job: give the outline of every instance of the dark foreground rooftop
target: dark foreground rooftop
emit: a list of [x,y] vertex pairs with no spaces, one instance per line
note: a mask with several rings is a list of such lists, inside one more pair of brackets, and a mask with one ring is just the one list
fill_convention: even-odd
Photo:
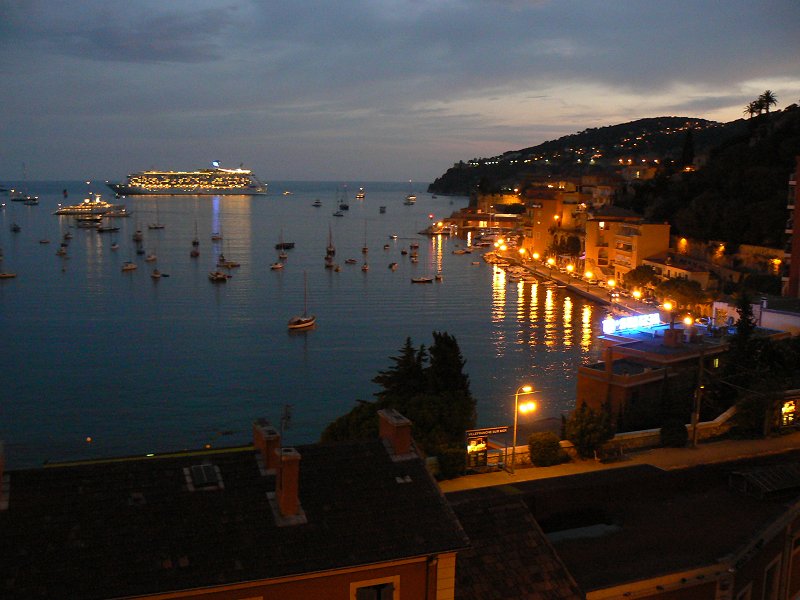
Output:
[[457,520],[419,458],[393,462],[381,441],[300,446],[300,501],[308,523],[278,528],[266,494],[275,490],[274,475],[265,475],[252,448],[23,470],[9,472],[9,507],[0,513],[0,597],[6,599],[81,598],[86,600],[195,588],[327,570],[461,549],[468,543]]
[[[800,479],[793,485],[783,484],[771,494],[743,494],[741,483],[741,473],[754,472],[750,480],[761,481],[764,477],[759,469],[771,465],[798,464],[800,451],[776,456],[697,467],[666,472],[651,466],[637,466],[562,477],[519,482],[512,485],[449,493],[447,497],[455,507],[464,502],[479,502],[488,510],[512,491],[520,494],[529,510],[548,537],[556,553],[582,590],[586,592],[684,570],[714,565],[744,549],[757,532],[786,513],[800,499]],[[475,535],[466,527],[474,544]]]

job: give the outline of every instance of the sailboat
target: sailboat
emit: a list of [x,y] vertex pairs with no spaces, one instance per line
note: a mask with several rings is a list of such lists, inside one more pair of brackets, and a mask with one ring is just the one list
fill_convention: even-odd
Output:
[[362,253],[366,255],[368,253],[367,238],[367,222],[365,218],[364,237],[364,244],[362,248]]
[[155,202],[156,206],[156,221],[148,224],[148,229],[164,229],[165,225],[160,222],[159,217],[159,206],[157,198]]
[[27,176],[25,164],[22,164],[23,183],[24,191],[12,189],[9,192],[9,197],[10,201],[18,202],[22,202],[27,205],[38,205],[39,201],[38,196],[29,195],[27,191]]
[[281,228],[280,238],[279,242],[275,248],[279,250],[278,255],[278,260],[284,260],[288,258],[288,255],[285,250],[294,246],[293,242],[291,245],[285,243],[283,237],[283,231]]
[[332,234],[332,230],[329,224],[329,235],[328,244],[326,249],[325,262],[325,268],[334,268],[335,266],[334,262],[333,262],[336,251],[335,247],[333,243]]
[[292,317],[288,322],[288,329],[293,330],[309,328],[315,325],[316,319],[315,315],[307,315],[307,275],[304,271],[304,309],[302,315]]
[[411,180],[409,180],[409,192],[406,196],[404,203],[406,205],[411,205],[415,204],[417,197],[413,190]]

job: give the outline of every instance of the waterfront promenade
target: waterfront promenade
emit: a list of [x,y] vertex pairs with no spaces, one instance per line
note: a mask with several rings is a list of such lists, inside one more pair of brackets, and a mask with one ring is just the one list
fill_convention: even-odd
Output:
[[613,462],[600,462],[593,460],[575,460],[564,464],[547,467],[518,467],[513,475],[505,471],[495,471],[487,473],[467,475],[457,478],[439,482],[440,487],[444,493],[487,487],[512,484],[537,479],[566,476],[608,469],[622,468],[635,465],[649,465],[666,470],[678,469],[701,465],[732,461],[739,459],[771,455],[800,449],[800,432],[795,431],[765,439],[743,440],[725,440],[702,443],[696,448],[655,448],[626,452],[623,457]]

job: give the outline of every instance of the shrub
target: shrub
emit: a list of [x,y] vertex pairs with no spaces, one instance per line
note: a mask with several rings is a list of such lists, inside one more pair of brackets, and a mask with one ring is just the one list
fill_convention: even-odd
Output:
[[678,419],[672,419],[665,422],[661,428],[660,435],[661,445],[665,447],[673,447],[678,448],[686,446],[688,439],[688,432],[684,423]]
[[461,475],[465,472],[466,462],[466,452],[463,448],[451,447],[442,450],[437,457],[438,461],[439,471],[438,475],[440,479],[450,479]]
[[559,437],[553,432],[540,432],[529,435],[528,444],[532,464],[541,467],[555,465],[565,462],[568,458],[565,452],[561,449]]

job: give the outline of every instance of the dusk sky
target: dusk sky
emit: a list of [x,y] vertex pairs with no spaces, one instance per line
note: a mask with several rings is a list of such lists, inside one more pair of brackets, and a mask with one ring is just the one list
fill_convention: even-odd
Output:
[[263,180],[432,181],[455,162],[529,146],[588,128],[663,115],[688,116],[724,121],[742,118],[744,106],[768,88],[778,97],[777,109],[800,101],[800,0],[644,1],[574,0],[430,0],[245,1],[219,0],[0,0],[0,181],[20,180],[24,162],[29,180],[119,179],[139,169],[195,169],[217,160],[230,167],[243,163]]

